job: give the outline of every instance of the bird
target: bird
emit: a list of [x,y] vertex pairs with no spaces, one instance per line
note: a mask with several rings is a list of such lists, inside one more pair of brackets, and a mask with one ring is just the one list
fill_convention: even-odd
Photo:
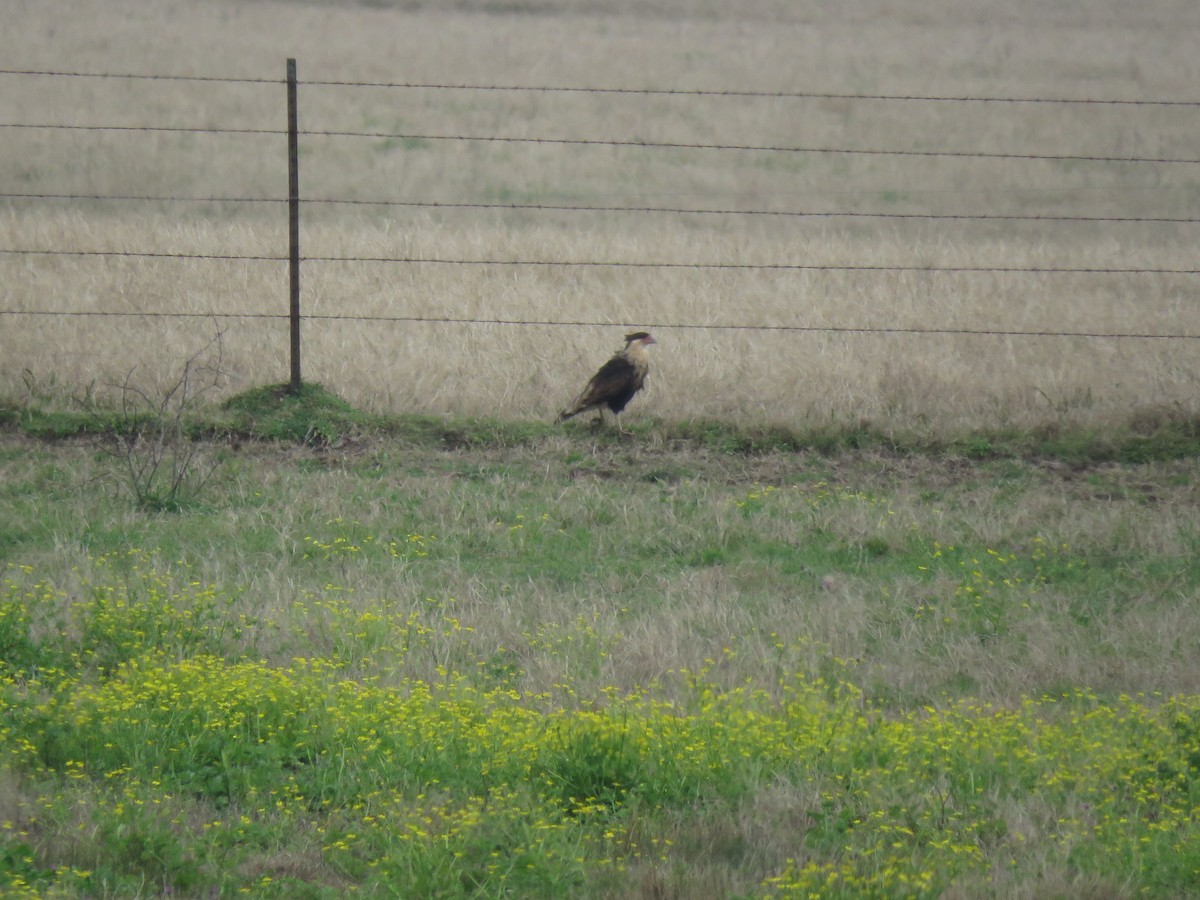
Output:
[[583,389],[575,401],[560,413],[557,421],[561,422],[592,409],[598,410],[597,426],[603,422],[605,406],[613,413],[619,432],[626,433],[620,426],[619,416],[633,397],[644,385],[648,370],[648,347],[657,342],[649,332],[637,331],[625,335],[625,347],[604,363]]

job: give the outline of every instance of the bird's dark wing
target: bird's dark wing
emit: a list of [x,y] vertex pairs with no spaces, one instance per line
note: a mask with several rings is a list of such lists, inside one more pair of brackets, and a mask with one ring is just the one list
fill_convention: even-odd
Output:
[[606,362],[591,379],[580,398],[580,402],[590,406],[598,405],[627,390],[638,374],[636,368],[625,356],[617,355]]
[[607,403],[615,412],[619,412],[633,395],[641,386],[643,377],[635,365],[623,355],[618,354],[607,361],[591,379],[573,406],[573,411],[578,412]]

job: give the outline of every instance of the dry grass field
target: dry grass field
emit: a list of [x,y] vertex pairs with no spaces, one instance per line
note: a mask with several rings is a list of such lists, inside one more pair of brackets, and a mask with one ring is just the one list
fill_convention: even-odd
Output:
[[[304,323],[304,375],[368,410],[548,417],[632,325],[654,329],[660,342],[649,389],[630,414],[795,424],[869,420],[886,427],[1113,423],[1151,406],[1194,414],[1200,361],[1196,340],[906,332],[902,330],[1200,335],[1194,255],[1197,224],[1076,219],[1193,219],[1200,201],[1200,164],[1049,158],[1045,156],[1194,160],[1200,129],[1196,106],[932,101],[659,93],[475,90],[300,84],[300,129],[391,136],[303,136],[300,186],[306,199],[365,202],[304,205],[302,253],[307,257],[621,263],[612,267],[305,261],[302,308],[315,318]],[[297,57],[300,81],[1147,101],[1195,101],[1197,9],[1189,3],[949,3],[808,5],[684,3],[290,3],[53,0],[10,4],[1,43],[5,69],[282,80],[286,56]],[[286,321],[222,316],[287,312],[285,262],[2,254],[3,311],[187,313],[195,318],[5,315],[0,338],[0,392],[20,397],[28,380],[70,392],[119,379],[135,367],[141,383],[169,382],[185,359],[223,327],[230,393],[287,378]],[[286,195],[285,139],[280,135],[13,128],[29,124],[281,130],[286,122],[283,84],[0,74],[0,193],[278,199]],[[281,256],[288,252],[284,204],[6,198],[0,207],[0,249]],[[889,151],[869,154],[564,144],[556,140]],[[1183,270],[1184,274],[920,271],[924,268]],[[597,211],[595,207],[756,211],[757,215]],[[876,216],[1066,216],[1074,220],[881,218]],[[539,138],[541,143],[445,140],[436,137]],[[498,210],[377,204],[499,204]],[[1035,156],[1021,159],[895,152]]]

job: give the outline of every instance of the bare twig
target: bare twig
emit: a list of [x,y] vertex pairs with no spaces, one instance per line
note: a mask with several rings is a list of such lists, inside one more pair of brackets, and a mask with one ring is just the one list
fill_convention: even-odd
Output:
[[201,446],[187,435],[187,420],[205,395],[220,387],[225,376],[223,339],[224,329],[217,328],[212,338],[185,361],[176,380],[161,390],[147,389],[135,380],[136,367],[130,369],[120,381],[104,385],[116,393],[115,412],[106,409],[98,399],[94,385],[90,385],[79,402],[96,423],[100,450],[117,463],[123,479],[137,506],[174,509],[187,499],[194,499],[205,487],[216,470],[217,462],[202,460]]

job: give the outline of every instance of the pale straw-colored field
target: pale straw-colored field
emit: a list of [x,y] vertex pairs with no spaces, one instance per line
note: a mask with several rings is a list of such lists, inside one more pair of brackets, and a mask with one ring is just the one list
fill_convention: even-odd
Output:
[[[1116,422],[1151,406],[1196,412],[1200,340],[1038,336],[1019,333],[1200,335],[1195,222],[1080,221],[1076,219],[1194,219],[1200,206],[1200,163],[1110,161],[1200,158],[1200,108],[1192,106],[930,101],[691,94],[497,91],[300,84],[300,129],[390,136],[302,136],[301,190],[306,199],[370,201],[303,206],[304,256],[472,261],[467,264],[305,261],[302,307],[303,325],[303,374],[369,410],[546,418],[565,403],[630,326],[652,328],[659,340],[649,389],[629,415],[806,424],[867,419],[891,428]],[[384,5],[56,0],[15,4],[0,40],[5,69],[283,79],[285,57],[297,57],[300,80],[963,97],[1198,101],[1197,9],[1187,2],[1039,4],[853,2],[812,9],[785,3],[580,3]],[[0,394],[20,397],[27,382],[71,392],[126,376],[148,385],[170,383],[182,362],[222,328],[228,393],[288,378],[287,321],[225,316],[287,313],[287,264],[281,261],[0,254],[0,309],[41,312],[186,313],[195,317],[0,316]],[[285,198],[288,177],[281,134],[2,128],[0,193],[116,196]],[[281,257],[288,251],[284,204],[7,198],[0,208],[0,249]],[[283,84],[0,74],[0,123],[281,130],[286,122]],[[594,207],[878,214],[901,218],[595,211]],[[872,154],[711,149],[716,146],[888,150]],[[919,271],[923,268],[1171,270],[1175,272]],[[706,146],[641,147],[557,143],[556,139]],[[482,265],[479,261],[620,263],[594,266]],[[375,202],[503,205],[497,209],[379,205]],[[537,138],[551,142],[441,140],[433,136]],[[915,155],[934,151],[1043,157]],[[511,205],[590,207],[584,210],[511,209]]]

